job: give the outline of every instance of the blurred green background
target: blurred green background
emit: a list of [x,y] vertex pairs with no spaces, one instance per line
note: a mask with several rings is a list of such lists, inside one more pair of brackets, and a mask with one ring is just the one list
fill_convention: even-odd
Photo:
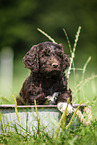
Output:
[[[65,35],[64,34],[63,29],[64,27],[66,31],[70,40],[72,46],[72,48],[74,43],[75,37],[75,35],[79,26],[81,26],[82,27],[80,36],[77,47],[75,61],[75,66],[79,68],[79,67],[82,68],[90,55],[92,58],[87,68],[87,73],[86,77],[90,76],[97,73],[97,59],[96,55],[97,51],[97,0],[79,0],[81,1],[73,0],[67,0],[69,1],[63,0],[58,0],[54,1],[50,0],[15,0],[17,1],[11,0],[0,0],[0,52],[6,47],[10,47],[13,49],[14,55],[13,60],[14,58],[13,67],[13,74],[12,87],[8,86],[9,91],[10,92],[6,94],[6,88],[4,84],[3,86],[3,90],[4,91],[0,90],[1,101],[1,105],[5,101],[2,101],[2,96],[6,98],[9,96],[9,103],[13,103],[12,99],[11,94],[15,94],[15,98],[17,96],[24,80],[27,76],[29,72],[28,70],[24,68],[24,66],[22,62],[22,59],[25,54],[31,47],[31,46],[41,42],[48,41],[50,41],[48,39],[39,32],[37,30],[38,27],[47,33],[53,38],[54,38],[57,43],[62,43],[65,51],[69,56],[71,54],[70,53]],[[86,89],[85,94],[82,95],[83,97],[92,98],[96,96],[97,94],[96,88],[97,80],[94,78],[87,89],[85,88]],[[74,86],[73,74],[71,74],[71,78],[69,82],[70,87],[73,88]],[[77,78],[80,79],[80,73],[82,72],[77,72],[76,75]],[[78,83],[77,80],[76,78],[76,83]]]
[[0,0],[0,49],[5,46],[9,46],[13,48],[15,54],[15,58],[18,59],[20,55],[24,55],[26,51],[28,51],[32,45],[36,44],[40,42],[47,41],[47,38],[46,38],[40,34],[37,30],[38,27],[45,31],[59,43],[62,43],[66,52],[68,52],[68,49],[66,39],[62,30],[64,28],[65,28],[68,34],[70,40],[72,45],[74,42],[74,37],[77,30],[78,26],[82,27],[80,38],[80,40],[78,44],[78,48],[76,58],[78,60],[76,63],[80,61],[80,62],[84,63],[86,60],[88,56],[92,56],[91,66],[92,66],[96,67],[97,57],[96,58],[97,47],[96,49],[97,43],[97,1],[95,0],[80,0],[79,2],[76,0],[72,1],[72,0],[65,1],[67,0],[58,0],[54,1],[50,0],[49,1],[41,0],[19,0],[15,1],[11,0]]

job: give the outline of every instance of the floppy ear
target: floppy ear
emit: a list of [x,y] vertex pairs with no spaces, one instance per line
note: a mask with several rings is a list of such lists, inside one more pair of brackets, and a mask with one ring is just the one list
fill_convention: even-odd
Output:
[[25,67],[30,69],[34,72],[38,72],[39,70],[39,61],[38,57],[39,47],[38,45],[34,45],[26,54],[23,59],[23,64],[24,62]]
[[69,67],[70,63],[68,55],[64,54],[63,57],[63,70],[65,70]]
[[61,48],[63,52],[63,70],[65,70],[69,67],[70,63],[68,55],[65,54],[63,48],[62,44],[60,43],[59,45]]

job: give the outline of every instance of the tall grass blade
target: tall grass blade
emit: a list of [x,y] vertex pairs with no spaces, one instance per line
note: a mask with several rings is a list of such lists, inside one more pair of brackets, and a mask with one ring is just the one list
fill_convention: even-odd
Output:
[[52,37],[51,39],[51,36],[50,36],[42,30],[39,28],[36,29],[45,36],[51,41],[54,43],[58,43],[56,42],[55,41]]
[[0,123],[1,127],[0,127],[2,132],[4,132],[2,119],[2,113],[0,111]]
[[10,128],[10,124],[7,120],[7,123],[8,131],[11,132]]
[[77,33],[75,37],[75,40],[72,53],[71,54],[70,60],[70,64],[67,75],[67,78],[69,78],[70,73],[73,62],[74,64],[75,53],[77,44],[79,37],[81,29],[81,25],[80,27],[79,25]]
[[15,129],[15,130],[18,135],[19,133],[18,134],[18,129],[15,123],[13,128]]
[[69,38],[65,29],[63,27],[63,30],[67,40],[69,49],[70,49],[70,53],[72,54],[72,49]]
[[15,98],[13,94],[12,97],[15,103],[15,111],[17,118],[19,124],[20,124],[21,126],[20,121],[18,114],[17,107],[17,103]]
[[21,96],[18,96],[18,97],[22,103],[22,104],[26,105],[25,101],[24,100]]
[[[3,101],[0,101],[1,102],[6,102],[7,104],[11,104],[11,102],[7,99],[6,98],[1,96],[0,99],[1,100]],[[1,104],[1,103],[0,102],[0,104]]]
[[[92,79],[91,84],[91,88],[94,95],[96,95],[97,93],[96,84],[95,79]],[[91,76],[95,76],[95,73],[92,73]]]
[[64,129],[66,124],[66,120],[67,110],[69,102],[69,97],[67,101],[67,106],[60,119],[57,129],[56,129],[55,133],[56,139],[58,135],[60,130],[60,127],[62,127],[62,131]]
[[26,130],[28,130],[28,114],[27,112],[26,121]]
[[[31,134],[29,130],[28,132],[28,128],[25,129],[24,127],[17,123],[16,122],[15,126],[17,130],[21,132],[22,129],[22,131],[24,136],[26,132],[28,134],[26,135]],[[17,129],[16,123],[20,128]]]
[[34,100],[35,107],[37,118],[37,124],[38,122],[37,131],[38,136],[40,132],[40,118],[38,117],[38,113],[37,109],[36,100]]
[[66,130],[68,130],[76,114],[81,105],[83,101],[84,100],[82,100],[76,110],[71,118],[71,119],[67,126],[66,125]]
[[82,81],[84,79],[85,71],[86,73],[86,68],[91,59],[91,57],[90,55],[86,62],[83,68],[82,77]]
[[82,87],[89,81],[95,78],[97,78],[97,75],[93,75],[95,76],[89,77],[88,78],[81,81],[74,89],[74,90],[71,91],[74,93],[75,93],[80,90],[81,90]]
[[73,55],[75,52],[76,48],[79,37],[81,29],[81,25],[80,27],[79,25],[77,33],[75,37],[75,40],[73,50]]

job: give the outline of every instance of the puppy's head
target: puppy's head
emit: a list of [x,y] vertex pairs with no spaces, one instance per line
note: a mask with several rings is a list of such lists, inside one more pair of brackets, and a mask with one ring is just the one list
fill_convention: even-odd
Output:
[[57,44],[50,42],[44,42],[37,45],[34,45],[27,53],[24,57],[23,60],[23,64],[24,62],[25,67],[31,69],[32,72],[39,72],[40,70],[40,73],[45,74],[55,75],[61,72],[62,71],[66,70],[66,69],[69,65],[69,59],[67,55],[65,54],[64,53],[63,49],[61,44]]

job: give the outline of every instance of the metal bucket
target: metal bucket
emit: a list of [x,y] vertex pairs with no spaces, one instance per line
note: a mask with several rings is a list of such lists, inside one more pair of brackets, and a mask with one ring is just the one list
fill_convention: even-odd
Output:
[[[17,107],[19,119],[17,116],[15,110],[15,105],[0,105],[1,118],[0,121],[0,134],[1,134],[3,130],[3,132],[7,132],[11,131],[12,132],[16,130],[17,131],[21,133],[26,132],[28,132],[32,134],[35,130],[36,131],[39,124],[38,125],[36,110],[34,105],[18,106]],[[58,126],[58,123],[62,114],[62,113],[58,111],[57,106],[58,105],[37,105],[38,114],[38,118],[40,118],[40,130],[44,130],[46,132],[50,132],[50,133],[55,131]],[[71,128],[75,129],[79,124],[79,120],[76,116],[71,125]],[[82,112],[85,106],[83,103],[80,107],[80,109]],[[74,104],[73,107],[76,108],[78,107],[78,104]],[[68,116],[67,120],[69,123],[69,121],[71,117],[69,116]],[[20,124],[19,122],[20,120]]]

